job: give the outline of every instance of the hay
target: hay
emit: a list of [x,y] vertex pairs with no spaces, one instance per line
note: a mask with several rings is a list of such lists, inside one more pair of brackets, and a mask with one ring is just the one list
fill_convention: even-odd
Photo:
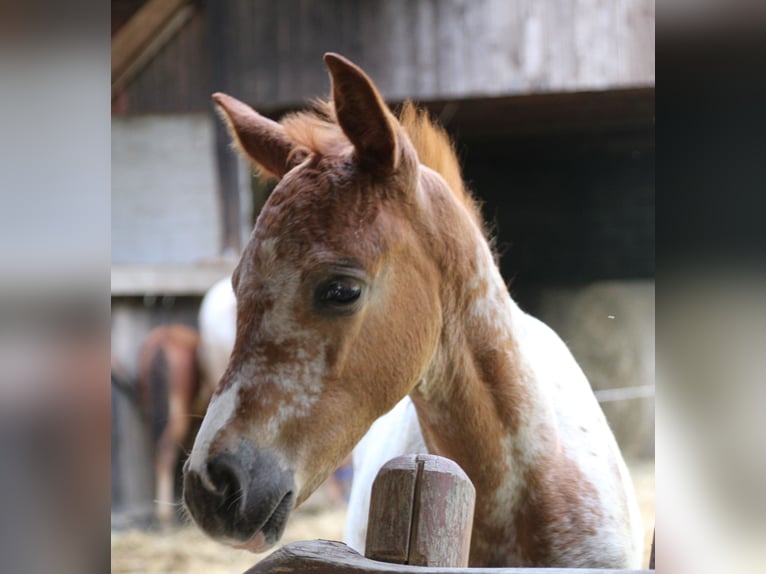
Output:
[[[111,572],[117,574],[236,574],[244,572],[269,554],[255,554],[227,547],[207,538],[195,526],[180,526],[169,533],[138,531],[113,532],[111,538],[112,561]],[[345,508],[314,513],[298,513],[289,520],[281,545],[294,541],[320,538],[341,540],[346,515]]]

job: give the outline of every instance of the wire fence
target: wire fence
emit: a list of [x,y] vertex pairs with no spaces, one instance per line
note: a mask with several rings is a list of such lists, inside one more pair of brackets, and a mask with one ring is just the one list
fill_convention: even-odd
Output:
[[654,397],[655,395],[655,385],[644,385],[610,389],[606,389],[594,391],[597,400],[601,403],[632,399]]

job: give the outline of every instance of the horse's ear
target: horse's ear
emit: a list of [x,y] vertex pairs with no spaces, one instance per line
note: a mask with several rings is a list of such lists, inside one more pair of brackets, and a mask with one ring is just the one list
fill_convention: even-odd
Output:
[[222,93],[216,93],[212,96],[235,144],[243,154],[261,170],[280,179],[291,167],[291,153],[294,147],[281,125],[255,112],[251,107],[232,97]]
[[355,148],[358,160],[362,166],[378,175],[388,175],[396,169],[399,159],[399,145],[397,139],[396,120],[389,111],[370,78],[357,66],[338,54],[326,53],[323,58],[330,72],[332,83],[332,94],[338,123]]

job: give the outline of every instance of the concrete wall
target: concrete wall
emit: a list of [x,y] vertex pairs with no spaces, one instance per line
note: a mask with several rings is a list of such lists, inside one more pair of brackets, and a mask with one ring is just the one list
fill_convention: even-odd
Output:
[[190,263],[219,255],[221,241],[220,216],[215,163],[212,118],[204,113],[168,116],[136,116],[114,117],[112,123],[112,263]]
[[152,450],[148,429],[142,416],[134,394],[113,383],[111,397],[111,487],[112,509],[112,528],[123,528],[148,525],[152,520],[154,513],[154,482],[152,462]]

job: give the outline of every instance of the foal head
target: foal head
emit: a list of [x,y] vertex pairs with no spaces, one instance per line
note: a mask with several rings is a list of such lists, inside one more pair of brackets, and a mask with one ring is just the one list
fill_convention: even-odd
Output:
[[237,299],[237,334],[230,361],[211,402],[185,470],[185,503],[192,517],[211,537],[256,551],[265,550],[281,537],[289,511],[311,494],[351,450],[376,418],[388,411],[420,382],[436,350],[441,332],[440,279],[425,221],[427,187],[437,185],[449,191],[442,178],[420,165],[417,152],[398,120],[390,113],[369,78],[357,67],[338,55],[325,55],[332,81],[333,102],[314,112],[292,115],[279,124],[262,117],[241,102],[219,93],[214,98],[238,148],[258,167],[279,180],[260,215],[232,279]]

